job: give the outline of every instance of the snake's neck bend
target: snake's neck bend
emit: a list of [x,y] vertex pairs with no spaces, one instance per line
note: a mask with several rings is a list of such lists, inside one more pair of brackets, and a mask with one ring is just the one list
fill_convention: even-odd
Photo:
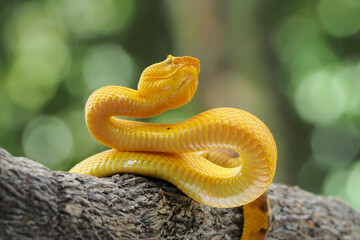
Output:
[[[198,76],[200,69],[199,60],[188,56],[182,57],[174,57],[170,55],[165,61],[151,65],[144,70],[140,78],[137,90],[119,86],[109,86],[101,88],[92,93],[87,101],[85,109],[85,117],[87,125],[90,131],[95,138],[106,146],[120,150],[133,151],[162,151],[160,150],[137,147],[131,148],[126,148],[120,143],[120,139],[130,139],[127,137],[135,137],[134,142],[141,135],[129,136],[135,133],[143,133],[139,127],[147,125],[146,123],[124,120],[116,118],[115,116],[124,117],[145,118],[157,115],[167,110],[177,108],[185,104],[191,100],[197,89],[198,83]],[[161,126],[157,124],[149,124],[152,126]],[[160,129],[162,131],[163,125]]]

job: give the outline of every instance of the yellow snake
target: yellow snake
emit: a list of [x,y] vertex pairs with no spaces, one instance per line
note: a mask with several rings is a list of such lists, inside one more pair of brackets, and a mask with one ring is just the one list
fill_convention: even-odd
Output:
[[274,177],[276,165],[277,153],[276,146],[273,136],[263,122],[253,115],[243,110],[232,108],[220,108],[208,110],[182,122],[169,124],[159,124],[133,121],[120,119],[115,116],[122,116],[140,118],[150,117],[161,113],[167,110],[176,108],[190,101],[197,89],[200,66],[199,60],[188,56],[182,57],[174,57],[169,55],[166,60],[152,65],[146,68],[141,75],[137,90],[127,88],[119,86],[109,86],[96,90],[89,98],[86,104],[85,114],[87,126],[94,137],[99,141],[112,149],[96,154],[77,164],[69,172],[93,175],[103,177],[118,173],[133,173],[162,179],[170,182],[194,200],[209,206],[223,208],[235,207],[244,205],[244,225],[241,240],[265,239],[268,231],[269,203],[265,192]]

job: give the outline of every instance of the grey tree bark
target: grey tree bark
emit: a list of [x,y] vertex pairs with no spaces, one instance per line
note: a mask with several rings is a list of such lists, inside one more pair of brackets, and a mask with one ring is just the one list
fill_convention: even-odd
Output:
[[[119,174],[106,178],[99,178],[83,175],[52,171],[37,162],[21,157],[14,157],[0,147],[0,239],[240,239],[243,221],[242,214],[242,208],[220,209],[207,207],[192,200],[183,194],[172,185],[160,180],[129,174]],[[295,187],[290,187],[278,184],[272,184],[268,191],[271,204],[271,225],[268,239],[360,239],[360,214],[341,201],[312,194]]]

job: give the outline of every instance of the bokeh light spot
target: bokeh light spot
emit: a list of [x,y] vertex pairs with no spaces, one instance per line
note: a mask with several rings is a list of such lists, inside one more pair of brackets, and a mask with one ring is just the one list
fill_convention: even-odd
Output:
[[344,200],[346,199],[346,189],[344,188],[344,184],[346,181],[348,177],[348,169],[341,167],[334,167],[328,174],[325,179],[323,189],[323,193],[328,196],[333,196],[338,197]]
[[133,15],[134,9],[134,1],[128,0],[75,0],[77,1],[67,0],[63,1],[65,14],[70,28],[77,38],[90,38],[95,36],[108,34],[116,31],[123,30]]
[[326,176],[326,170],[321,166],[313,159],[309,159],[302,165],[299,171],[297,182],[300,187],[308,191],[312,192],[317,193],[321,192],[321,187]]
[[70,57],[69,50],[63,38],[63,32],[59,29],[57,24],[40,4],[35,2],[30,2],[22,5],[15,11],[6,25],[6,30],[5,39],[8,46],[9,55],[12,56],[10,67],[5,78],[5,87],[12,102],[19,106],[32,110],[36,110],[43,106],[54,94],[62,78],[66,74],[70,64]]
[[345,87],[347,100],[347,110],[346,108],[347,113],[351,116],[355,116],[360,117],[360,66],[359,62],[356,64],[350,64],[342,69],[343,70],[338,72],[341,74],[339,74]]
[[[297,52],[293,55],[291,60],[289,60],[289,68],[291,76],[292,85],[296,88],[303,78],[315,71],[324,67],[330,64],[337,64],[338,60],[334,52],[322,41],[315,41],[305,45],[297,46]],[[293,91],[289,93],[293,96]]]
[[282,85],[281,87],[289,97],[294,97],[294,94],[298,86],[306,76],[330,64],[334,64],[338,63],[338,59],[331,47],[325,41],[321,29],[313,18],[304,14],[295,14],[285,19],[280,23],[275,32],[272,42],[276,49],[276,51],[284,65],[284,66],[288,67],[289,75],[287,78],[290,82],[278,82]]
[[133,73],[133,65],[131,57],[124,51],[121,47],[114,44],[101,44],[94,47],[86,54],[83,66],[83,71],[86,84],[87,83],[89,92],[93,92],[95,90],[104,86],[110,85],[114,85],[129,86],[130,84]]
[[356,0],[336,0],[338,1],[330,0],[320,0],[317,7],[317,12],[321,22],[324,27],[326,31],[335,36],[347,36],[355,33],[360,30],[360,1]]
[[43,164],[54,170],[61,168],[60,164],[69,157],[73,146],[73,140],[72,135],[68,127],[61,119],[54,117],[48,117],[40,116],[31,121],[26,127],[23,136],[23,146],[26,156]]
[[360,160],[358,160],[352,165],[348,178],[346,186],[346,192],[349,200],[353,207],[354,206],[359,212],[360,210],[360,193],[359,189],[360,179]]
[[[47,62],[47,68],[52,71],[54,75],[63,77],[62,76],[66,75],[70,66],[70,55],[68,46],[65,43],[63,38],[57,34],[50,31],[46,32],[42,35],[36,32],[32,32],[30,36],[25,38],[18,47],[18,50],[21,51],[21,57],[28,59],[25,66],[29,65],[31,59],[35,58],[40,59]],[[59,77],[53,79],[59,82]],[[41,66],[37,65],[37,71]]]
[[[36,84],[40,79],[28,79],[29,76],[24,75],[22,71],[18,71],[17,66],[12,70],[7,77],[5,87],[10,98],[13,103],[24,108],[36,110],[43,106],[53,95],[55,91],[55,86],[53,85],[48,86],[46,83],[46,79],[41,78],[45,81],[45,86],[41,84]],[[44,68],[44,75],[46,71]],[[36,81],[34,84],[33,80]]]
[[296,90],[295,97],[295,106],[300,116],[306,121],[316,125],[329,124],[337,120],[345,111],[347,101],[344,87],[338,77],[334,77],[331,71],[323,70],[310,75],[302,81]]
[[[315,21],[307,16],[301,15],[295,15],[286,19],[280,24],[276,30],[273,40],[273,44],[275,45],[277,52],[281,58],[282,61],[286,64],[292,60],[296,54],[301,53],[302,46],[306,46],[313,45],[314,42],[317,42],[321,35],[320,30]],[[296,31],[293,30],[296,29]]]
[[356,157],[359,151],[360,143],[359,138],[356,127],[349,125],[342,124],[342,125],[331,126],[321,127],[316,127],[312,135],[311,140],[311,144],[315,160],[322,164],[326,166],[330,166],[339,165],[348,162]]

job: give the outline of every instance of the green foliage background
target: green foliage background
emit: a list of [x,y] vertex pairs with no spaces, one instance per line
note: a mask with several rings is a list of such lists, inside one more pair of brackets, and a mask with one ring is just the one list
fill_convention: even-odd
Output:
[[159,1],[103,0],[45,0],[23,1],[0,1],[0,146],[15,155],[24,155],[40,162],[54,170],[67,170],[77,162],[106,148],[94,140],[87,130],[84,120],[84,105],[89,94],[97,88],[107,85],[120,85],[135,88],[141,71],[148,65],[165,59],[167,54],[195,56],[201,60],[201,71],[198,93],[188,105],[144,121],[163,122],[175,122],[183,120],[209,108],[229,106],[244,109],[257,115],[269,126],[277,141],[279,153],[276,182],[296,185],[313,192],[340,197],[359,210],[360,206],[360,164],[359,155],[360,139],[359,135],[360,125],[360,2],[356,0],[340,0],[288,1],[282,0],[256,1]]

